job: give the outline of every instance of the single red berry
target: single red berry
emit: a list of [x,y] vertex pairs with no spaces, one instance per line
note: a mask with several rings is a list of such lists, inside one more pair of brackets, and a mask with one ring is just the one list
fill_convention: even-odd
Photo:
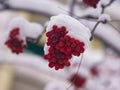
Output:
[[54,30],[58,29],[57,25],[53,25],[52,29]]
[[49,67],[52,68],[55,66],[55,63],[49,63]]

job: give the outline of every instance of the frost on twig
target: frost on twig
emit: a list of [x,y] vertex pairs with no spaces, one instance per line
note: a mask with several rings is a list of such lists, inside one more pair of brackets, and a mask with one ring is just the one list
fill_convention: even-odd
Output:
[[99,22],[106,23],[111,21],[111,19],[110,15],[106,14],[102,14],[98,19]]

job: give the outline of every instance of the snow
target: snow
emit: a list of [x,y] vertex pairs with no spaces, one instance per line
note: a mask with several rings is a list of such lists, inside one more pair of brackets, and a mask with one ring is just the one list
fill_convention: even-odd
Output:
[[[66,90],[68,86],[69,85],[65,85],[65,84],[53,81],[51,82],[49,82],[44,89],[45,90]],[[72,87],[68,90],[74,90]]]
[[98,21],[102,21],[103,22],[107,21],[110,22],[111,20],[111,19],[110,15],[106,14],[102,14],[98,19]]
[[7,12],[1,12],[0,15],[1,18],[0,23],[0,39],[1,37],[0,42],[0,48],[1,52],[3,49],[4,51],[7,50],[7,49],[4,44],[5,40],[6,40],[4,34],[7,30],[7,24],[9,20],[10,22],[10,19],[13,15],[13,13]]
[[49,52],[48,51],[50,47],[50,45],[49,47],[46,43],[44,46],[44,54],[48,54]]
[[99,17],[101,14],[101,9],[102,11],[101,7],[99,7],[95,9],[90,7],[91,8],[88,8],[84,10],[82,15],[85,16],[89,16],[90,15],[94,17]]
[[[18,10],[21,9],[31,11],[35,12],[33,11],[35,11],[39,13],[43,13],[43,14],[51,16],[52,15],[56,15],[62,13],[66,13],[64,11],[59,8],[59,7],[63,7],[63,5],[62,5],[56,1],[52,0],[54,1],[48,0],[24,0],[26,1],[22,0],[9,0],[6,2],[9,6],[10,4],[10,7],[18,9]],[[24,5],[23,3],[24,1]]]
[[40,36],[42,34],[43,30],[43,28],[40,24],[36,23],[29,23],[29,25],[27,25],[26,36],[29,37],[34,38],[38,38],[38,36]]
[[8,28],[8,32],[9,32],[13,29],[16,28],[20,28],[20,38],[25,37],[37,38],[38,36],[42,34],[43,28],[40,24],[34,23],[32,23],[26,20],[25,18],[21,17],[17,17],[13,19],[9,22]]
[[33,69],[37,70],[41,72],[46,73],[53,76],[53,75],[58,78],[58,77],[62,77],[63,79],[67,76],[66,75],[64,70],[59,70],[59,72],[55,71],[57,70],[52,70],[49,68],[48,67],[47,62],[44,61],[47,61],[43,58],[39,56],[33,54],[27,53],[23,53],[19,55],[14,54],[9,52],[10,51],[0,51],[0,64],[6,64],[4,63],[10,64],[17,65],[15,66],[20,66]]
[[[100,38],[104,38],[102,39],[107,40],[105,41],[109,43],[112,44],[112,46],[116,47],[119,51],[120,49],[120,42],[117,41],[120,41],[120,37],[119,33],[112,28],[108,25],[104,25],[104,26],[103,28],[101,24],[100,26],[99,24],[98,29],[100,29],[95,32],[96,34],[96,35],[100,36],[98,35],[102,35],[104,36]],[[114,38],[111,36],[116,36]]]
[[87,47],[89,43],[89,39],[91,34],[88,28],[86,27],[81,23],[75,19],[67,15],[63,14],[60,14],[56,16],[52,16],[49,23],[47,27],[47,31],[50,31],[51,30],[53,25],[57,25],[58,27],[65,26],[67,28],[68,34],[69,35],[75,38],[76,39],[77,39],[84,42],[85,44],[85,49]]
[[26,32],[25,32],[27,27],[25,26],[28,25],[28,21],[22,17],[18,17],[13,19],[9,22],[8,27],[8,31],[7,29],[8,35],[10,31],[16,28],[19,28],[20,29],[20,33],[19,38],[25,37],[26,36]]
[[[120,4],[118,2],[114,2],[114,4],[113,4],[107,8],[106,7],[105,13],[109,14],[111,16],[112,20],[119,20],[120,18],[120,12],[118,12],[118,9],[120,9]],[[115,0],[118,1],[120,0]]]
[[110,4],[108,3],[112,0],[100,0],[100,4],[106,6],[108,4]]

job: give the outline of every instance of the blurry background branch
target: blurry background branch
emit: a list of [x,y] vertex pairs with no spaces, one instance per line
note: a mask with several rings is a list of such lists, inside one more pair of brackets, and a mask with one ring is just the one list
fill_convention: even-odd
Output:
[[77,0],[71,0],[70,3],[69,7],[70,9],[70,13],[69,14],[70,16],[74,16],[74,8]]

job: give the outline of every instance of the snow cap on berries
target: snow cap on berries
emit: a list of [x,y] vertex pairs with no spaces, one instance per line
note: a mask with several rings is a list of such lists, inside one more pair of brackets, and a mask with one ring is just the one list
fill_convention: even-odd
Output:
[[64,26],[67,30],[68,31],[67,35],[69,35],[75,38],[76,39],[77,39],[85,43],[85,49],[87,47],[89,43],[89,39],[91,35],[90,30],[77,20],[67,15],[62,14],[55,16],[51,17],[49,24],[47,27],[47,32],[53,29],[51,28],[55,25],[58,25],[56,26],[60,27]]
[[91,35],[89,29],[82,24],[80,22],[73,18],[67,15],[60,14],[62,15],[59,15],[51,17],[50,21],[47,27],[46,33],[47,39],[44,49],[45,53],[44,58],[48,60],[49,62],[49,67],[55,67],[56,70],[64,68],[64,66],[70,66],[70,60],[74,54],[74,56],[80,56],[80,54],[84,52],[85,48],[88,46],[90,35]]
[[15,18],[11,21],[10,22],[8,26],[8,29],[5,35],[6,37],[5,45],[10,48],[12,52],[18,54],[23,52],[24,48],[26,48],[27,44],[26,46],[26,37],[37,38],[40,34],[41,36],[42,30],[42,29],[41,25],[35,23],[31,23],[29,22],[25,19],[21,17],[16,17],[18,18]]
[[40,24],[27,21],[25,18],[21,17],[17,17],[13,19],[12,19],[9,24],[8,27],[8,31],[11,31],[13,28],[18,27],[20,30],[20,35],[27,37],[36,38],[40,35],[42,34],[43,30],[43,28]]

